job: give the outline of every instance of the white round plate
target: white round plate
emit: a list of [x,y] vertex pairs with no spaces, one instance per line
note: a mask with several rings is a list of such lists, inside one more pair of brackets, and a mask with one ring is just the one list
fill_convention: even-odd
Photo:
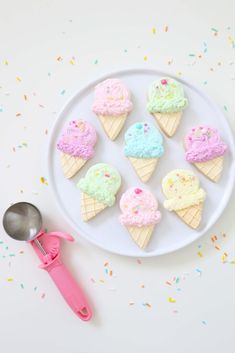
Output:
[[[123,152],[124,144],[124,134],[129,126],[138,121],[147,121],[155,123],[153,118],[146,109],[146,93],[149,86],[155,79],[164,76],[171,76],[165,72],[149,69],[131,69],[116,72],[103,76],[87,85],[74,96],[65,106],[55,123],[50,138],[48,158],[49,181],[57,202],[65,218],[81,236],[96,245],[111,252],[128,256],[145,257],[155,256],[168,253],[184,247],[200,237],[213,225],[222,213],[226,206],[232,191],[235,177],[234,141],[230,128],[223,114],[203,92],[193,84],[185,80],[177,78],[184,86],[185,92],[190,104],[184,113],[178,130],[173,138],[164,137],[165,154],[160,160],[153,176],[147,184],[141,183]],[[200,179],[202,188],[206,189],[207,197],[204,205],[202,222],[199,230],[192,230],[179,219],[174,212],[169,212],[163,208],[164,196],[161,189],[161,181],[165,174],[176,168],[191,169]],[[120,213],[119,202],[122,193],[131,186],[138,186],[146,188],[152,191],[159,201],[159,208],[162,213],[162,221],[156,227],[149,244],[146,250],[140,250],[132,240],[126,228],[120,224],[118,218]],[[210,181],[193,166],[185,161],[182,142],[185,135],[190,128],[200,124],[205,124],[218,128],[224,141],[229,145],[229,151],[225,157],[223,176],[217,184]],[[99,162],[111,164],[118,169],[122,177],[122,186],[117,195],[117,202],[113,207],[107,208],[93,219],[85,223],[80,218],[80,191],[76,185],[79,179],[84,176],[90,167]],[[110,77],[116,77],[123,80],[132,93],[134,108],[129,116],[123,129],[115,142],[109,140],[96,116],[91,110],[94,94],[94,88],[96,84]],[[56,143],[62,128],[68,120],[84,118],[95,126],[98,134],[98,140],[95,150],[95,156],[87,162],[80,172],[70,180],[66,180],[63,175],[60,164],[59,153],[56,148]]]

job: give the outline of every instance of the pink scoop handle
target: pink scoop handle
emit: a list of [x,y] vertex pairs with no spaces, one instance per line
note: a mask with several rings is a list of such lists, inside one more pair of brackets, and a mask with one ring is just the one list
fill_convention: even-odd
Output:
[[67,303],[75,313],[75,314],[79,316],[82,320],[87,321],[92,317],[92,312],[85,298],[85,296],[82,290],[60,259],[58,258],[48,265],[43,268],[47,270],[51,277]]

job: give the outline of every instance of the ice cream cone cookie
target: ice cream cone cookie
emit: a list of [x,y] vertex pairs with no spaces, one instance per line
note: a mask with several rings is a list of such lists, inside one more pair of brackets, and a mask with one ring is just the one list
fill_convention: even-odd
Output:
[[220,179],[223,169],[223,165],[224,155],[227,149],[227,145],[222,141],[217,129],[206,126],[199,126],[191,129],[189,133],[186,136],[184,141],[186,152],[185,157],[188,162],[193,164],[206,176],[212,181],[216,182]]
[[95,97],[92,109],[94,113],[98,116],[106,134],[111,140],[115,140],[119,134],[125,122],[128,115],[131,111],[133,107],[133,105],[130,99],[130,92],[121,80],[115,78],[111,79],[108,79],[98,84],[95,88]]
[[120,187],[121,183],[121,178],[117,170],[106,164],[100,163],[91,167],[88,171],[85,177],[80,180],[77,185],[81,191],[81,216],[83,221],[87,221],[94,217],[108,206],[111,207],[115,202],[115,196]]
[[92,158],[94,154],[94,145],[96,144],[97,138],[96,132],[94,127],[90,124],[84,120],[73,120],[68,123],[65,127],[61,134],[57,143],[57,148],[61,153],[61,163],[65,178],[70,178],[74,176],[82,167],[88,159]]
[[144,249],[148,244],[154,229],[155,225],[160,222],[161,218],[161,214],[158,209],[158,205],[157,201],[151,192],[138,187],[134,187],[127,190],[122,196],[120,202],[120,208],[122,213],[119,218],[121,223],[125,225],[133,240],[140,248]]
[[159,158],[163,155],[164,149],[162,145],[163,141],[162,136],[158,130],[151,123],[143,122],[139,122],[132,125],[127,131],[125,135],[125,139],[126,145],[124,151],[125,155],[130,161],[132,165],[140,179],[144,182],[148,181],[152,175],[156,167]]
[[187,107],[188,102],[184,95],[183,87],[180,82],[168,77],[158,80],[154,81],[150,87],[148,93],[148,101],[147,108],[150,113],[153,114],[158,124],[161,129],[168,137],[172,137],[175,133],[179,125],[182,115],[183,110]]
[[176,169],[167,174],[162,181],[163,192],[167,198],[164,202],[164,207],[170,211],[175,211],[178,216],[188,225],[194,229],[198,228],[201,221],[203,204],[206,198],[206,194],[204,190],[200,188],[199,179],[189,170]]

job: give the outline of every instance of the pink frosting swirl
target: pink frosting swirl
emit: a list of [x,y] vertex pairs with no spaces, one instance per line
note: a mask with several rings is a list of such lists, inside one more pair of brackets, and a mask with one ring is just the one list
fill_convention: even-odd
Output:
[[132,109],[133,105],[130,99],[130,92],[126,87],[121,80],[113,78],[115,79],[108,79],[98,84],[95,88],[95,95],[94,102],[92,108],[93,112],[98,115],[102,115],[104,116],[109,115],[114,116],[118,116],[125,113],[129,113]]
[[59,138],[57,145],[57,149],[66,154],[73,156],[79,157],[85,160],[90,159],[94,154],[94,146],[97,140],[96,132],[94,127],[89,123],[84,120],[73,120],[68,123],[63,130]]
[[227,145],[222,141],[218,132],[217,129],[206,126],[199,126],[191,129],[188,135],[186,135],[185,140],[186,153],[185,156],[186,160],[191,163],[200,162],[205,162],[220,156],[224,155],[227,149]]
[[155,224],[159,223],[161,218],[161,214],[158,210],[158,205],[157,201],[151,192],[138,187],[134,187],[127,190],[122,196],[120,202],[120,208],[122,212],[119,218],[121,223],[125,225],[132,225],[140,227],[151,224]]

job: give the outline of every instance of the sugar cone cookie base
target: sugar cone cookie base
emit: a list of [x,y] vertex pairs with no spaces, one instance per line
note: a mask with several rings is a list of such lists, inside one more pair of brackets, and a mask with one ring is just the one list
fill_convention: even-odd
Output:
[[223,169],[223,164],[224,158],[225,157],[221,156],[205,162],[195,163],[194,164],[201,172],[211,180],[215,182],[216,182],[220,179]]
[[108,206],[104,204],[91,197],[91,196],[87,194],[82,192],[81,195],[81,216],[83,221],[87,221],[93,218],[107,207]]
[[178,127],[181,120],[182,114],[182,112],[177,112],[175,113],[164,113],[166,114],[160,113],[154,113],[154,115],[158,124],[161,129],[168,137],[172,137],[175,133]]
[[202,216],[203,203],[198,204],[200,205],[195,205],[181,210],[175,211],[178,216],[188,225],[192,228],[194,229],[198,228],[198,227],[200,224]]
[[155,225],[153,224],[151,224],[151,225],[139,227],[135,226],[127,226],[128,231],[130,234],[134,242],[142,249],[144,249],[147,245],[150,239],[154,229]]
[[140,179],[144,182],[146,182],[149,180],[153,173],[156,167],[158,160],[158,158],[140,158],[128,157],[132,165]]
[[87,161],[79,157],[72,156],[68,154],[62,153],[61,156],[61,163],[64,175],[68,179],[74,176],[82,167],[86,162]]
[[127,117],[127,114],[122,114],[124,115],[116,116],[98,116],[105,131],[107,135],[111,140],[115,140],[119,134],[122,128],[123,127]]

